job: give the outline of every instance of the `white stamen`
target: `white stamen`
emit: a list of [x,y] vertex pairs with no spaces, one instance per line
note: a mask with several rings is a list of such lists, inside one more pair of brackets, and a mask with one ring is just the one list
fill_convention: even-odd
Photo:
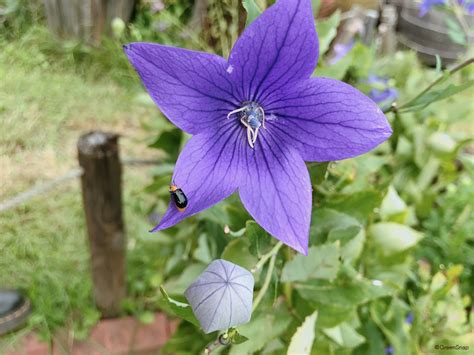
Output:
[[252,140],[252,136],[253,130],[249,127],[247,127],[247,134],[248,142],[251,148],[254,148],[254,142]]
[[252,143],[256,143],[255,142],[257,138],[259,128],[255,128],[257,129],[253,132],[253,138]]
[[259,107],[260,112],[261,110],[262,116],[262,124],[264,129],[266,129],[265,122],[265,113],[263,108],[261,107]]
[[[249,116],[246,114],[242,114],[240,118],[240,122],[246,127],[247,131],[247,137],[248,143],[251,148],[254,148],[254,145],[257,139],[260,126],[260,124],[256,124],[253,120],[251,125],[259,126],[254,129],[250,124],[249,120]],[[227,119],[230,119],[232,115],[236,114],[243,111],[248,110],[256,109],[261,113],[261,118],[255,118],[260,122],[262,127],[266,129],[265,121],[266,117],[265,116],[265,112],[262,107],[258,106],[259,107],[254,107],[255,103],[252,103],[244,105],[246,106],[234,110],[228,113]]]
[[242,111],[246,109],[246,107],[243,107],[232,111],[228,113],[227,118],[228,119],[230,119],[230,116],[237,113]]

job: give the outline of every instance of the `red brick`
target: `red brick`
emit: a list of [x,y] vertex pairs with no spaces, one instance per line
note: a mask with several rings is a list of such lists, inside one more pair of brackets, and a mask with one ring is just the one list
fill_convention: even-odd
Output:
[[31,333],[24,337],[14,349],[8,350],[5,353],[5,355],[49,355],[49,343],[45,342],[39,340],[35,334]]
[[[71,343],[71,339],[69,339],[67,330],[58,332],[54,340],[53,355],[123,355],[132,353],[136,355],[153,354],[163,346],[175,330],[178,324],[178,320],[171,320],[161,313],[156,313],[154,322],[150,324],[143,324],[132,317],[126,317],[114,319],[105,319],[99,322],[92,330],[88,339],[83,341],[75,341]],[[39,341],[35,335],[31,334],[23,339],[18,348],[21,350],[13,352],[8,352],[4,355],[48,355],[49,344]]]

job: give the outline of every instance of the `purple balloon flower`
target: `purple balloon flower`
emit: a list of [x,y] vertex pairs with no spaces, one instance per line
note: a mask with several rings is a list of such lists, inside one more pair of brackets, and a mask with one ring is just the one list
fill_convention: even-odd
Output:
[[343,58],[351,51],[355,44],[355,40],[353,39],[346,43],[338,43],[334,45],[333,52],[334,53],[333,57],[328,60],[328,64],[332,65],[337,63],[338,62]]
[[466,1],[463,3],[465,11],[470,15],[473,15],[474,13],[474,1],[472,0],[470,1]]
[[419,7],[419,12],[418,16],[421,17],[425,16],[430,10],[431,8],[435,6],[442,5],[446,4],[446,0],[423,0]]
[[[438,6],[445,5],[448,7],[452,6],[445,0],[423,0],[421,4],[419,6],[419,12],[418,16],[421,17],[425,16],[433,7]],[[458,5],[462,6],[465,12],[471,15],[474,13],[474,1],[472,0],[457,0]]]
[[194,313],[205,333],[209,333],[218,330],[226,329],[241,324],[247,323],[251,318],[253,298],[254,279],[251,273],[245,269],[233,263],[220,259],[212,262],[200,276],[189,286],[185,292],[185,296],[192,308]]
[[324,78],[310,78],[318,60],[318,43],[310,0],[279,0],[255,20],[244,32],[235,44],[228,60],[215,55],[149,43],[133,43],[125,46],[125,51],[151,96],[162,111],[176,126],[193,135],[178,158],[172,180],[187,195],[188,203],[185,212],[180,212],[172,201],[160,224],[155,227],[154,231],[171,227],[185,218],[212,206],[238,190],[243,204],[255,220],[273,236],[302,253],[307,253],[312,201],[311,181],[304,161],[320,162],[350,158],[367,152],[386,140],[392,131],[383,113],[370,99],[354,88],[340,81]]
[[380,106],[382,110],[386,109],[399,97],[398,90],[394,88],[389,86],[389,82],[388,78],[383,77],[379,77],[375,75],[369,75],[367,82],[369,85],[373,86],[369,93],[369,97]]

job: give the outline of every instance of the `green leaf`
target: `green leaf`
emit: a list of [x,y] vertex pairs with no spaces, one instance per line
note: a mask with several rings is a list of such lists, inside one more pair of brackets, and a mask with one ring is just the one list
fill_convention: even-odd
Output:
[[290,261],[286,263],[283,269],[281,277],[281,282],[305,281],[311,279],[322,279],[333,280],[337,275],[340,263],[339,261],[340,251],[339,243],[332,244],[309,247],[308,256],[298,254]]
[[223,204],[217,204],[205,210],[198,214],[197,218],[201,220],[209,220],[215,223],[223,228],[224,226],[229,224],[230,220],[228,212],[225,207],[227,207]]
[[368,319],[361,319],[362,324],[361,331],[366,339],[366,343],[356,349],[354,355],[377,355],[384,354],[385,345],[385,341],[381,332],[373,322]]
[[253,255],[249,253],[250,241],[246,238],[237,238],[229,242],[225,248],[221,256],[222,259],[232,262],[249,270],[258,262],[258,258]]
[[325,304],[323,305],[313,301],[312,305],[318,309],[318,327],[333,327],[353,317],[357,310],[356,306],[352,305],[341,306],[337,306]]
[[327,207],[355,217],[361,222],[365,222],[376,207],[380,206],[383,196],[380,191],[368,190],[353,193],[336,195],[331,198],[326,204]]
[[292,337],[288,349],[288,354],[309,355],[314,341],[316,324],[318,314],[317,310],[311,314],[312,315],[307,316],[302,324],[296,331]]
[[416,231],[411,228],[401,224],[389,222],[383,222],[372,225],[369,230],[369,234],[375,245],[383,255],[387,256],[401,252],[402,252],[416,245],[422,238],[422,234]]
[[250,243],[249,250],[251,254],[259,258],[264,254],[270,251],[272,247],[272,239],[270,235],[254,221],[247,221],[245,230],[245,234],[248,239]]
[[432,150],[440,154],[449,154],[454,152],[456,148],[456,142],[449,134],[442,132],[434,132],[428,139],[428,143]]
[[295,288],[301,296],[312,304],[321,305],[327,305],[342,308],[352,307],[366,303],[372,300],[390,295],[394,292],[391,288],[379,283],[373,283],[367,280],[353,280],[350,282],[346,282],[335,284],[329,284],[326,282],[311,280],[309,281],[295,283]]
[[160,149],[166,152],[168,156],[168,158],[174,161],[178,155],[181,144],[182,138],[182,134],[181,130],[177,129],[173,129],[168,131],[164,131],[153,143],[149,145],[152,148]]
[[330,338],[336,343],[340,346],[346,348],[354,348],[360,345],[365,342],[365,338],[357,332],[349,323],[345,322],[333,328],[328,328],[322,329],[322,332]]
[[231,339],[232,344],[241,344],[249,340],[248,338],[240,334],[238,330],[234,328],[232,329],[233,333]]
[[286,310],[280,307],[271,313],[258,313],[253,315],[251,322],[250,322],[239,327],[239,332],[250,340],[237,346],[232,346],[229,353],[231,355],[243,355],[255,353],[260,350],[273,339],[277,337],[285,331],[291,322],[291,317]]
[[242,2],[243,6],[247,13],[246,26],[247,28],[262,12],[262,11],[254,0],[243,0]]
[[[474,85],[474,79],[458,85],[454,84],[450,84],[441,88],[437,89],[435,88],[440,86],[439,84],[434,87],[408,103],[400,107],[399,112],[413,112],[422,110],[427,107],[431,104],[438,101],[443,100],[454,95],[459,93],[469,88]],[[445,74],[447,80],[448,76],[449,78],[449,74]]]
[[[384,198],[380,207],[380,214],[383,220],[387,220],[391,217],[395,215],[403,215],[404,218],[408,211],[407,206],[403,200],[402,200],[393,186],[389,186],[387,193]],[[403,218],[400,222],[404,222]]]
[[163,286],[160,286],[160,291],[163,297],[159,299],[158,304],[160,308],[169,314],[174,315],[195,325],[195,326],[200,327],[199,322],[194,315],[191,307],[189,304],[177,301],[169,297]]
[[466,38],[463,30],[455,19],[449,16],[445,16],[444,19],[446,24],[448,28],[448,35],[453,42],[457,44],[464,45],[466,45]]
[[176,295],[183,294],[187,287],[203,272],[206,267],[206,265],[199,263],[195,263],[186,267],[179,276],[171,278],[165,283],[164,287],[169,290],[171,294]]
[[316,29],[318,34],[319,42],[319,50],[320,56],[326,53],[329,48],[330,44],[337,34],[337,30],[340,23],[341,17],[340,15],[341,13],[339,9],[333,13],[329,18],[321,19],[316,22]]
[[194,251],[193,256],[196,260],[200,261],[205,264],[209,264],[213,259],[209,247],[207,240],[207,238],[205,234],[201,234],[198,239],[198,246]]
[[328,241],[331,242],[339,241],[341,248],[341,255],[342,259],[351,262],[357,259],[360,255],[363,249],[363,246],[366,238],[365,234],[365,230],[359,226],[351,226],[344,228],[338,228],[332,229],[328,235]]
[[393,298],[388,308],[385,302],[375,302],[370,305],[370,314],[372,319],[382,331],[389,342],[394,348],[394,352],[397,354],[410,354],[410,336],[406,326],[405,319],[408,308],[404,302],[396,298]]
[[231,201],[234,203],[223,206],[229,220],[228,224],[231,230],[236,231],[243,229],[246,224],[248,220],[253,219],[251,217],[243,206],[238,198],[236,198],[236,201]]
[[326,177],[329,164],[329,162],[326,162],[322,163],[312,163],[308,166],[311,178],[311,181],[316,185],[323,183]]
[[438,171],[441,163],[436,157],[432,156],[426,161],[425,161],[422,169],[418,176],[416,183],[418,188],[421,192],[425,191],[431,184],[434,178],[438,175]]
[[187,322],[180,322],[177,330],[173,332],[173,333],[164,346],[160,349],[159,354],[167,355],[171,354],[190,355],[202,354],[205,348],[209,343],[214,342],[216,338],[214,333],[208,334],[203,334],[203,332],[197,330],[195,326]]
[[334,228],[343,228],[353,226],[361,226],[360,222],[355,218],[344,213],[339,212],[332,209],[326,208],[318,208],[313,211],[312,221],[317,221],[317,223],[312,223],[311,230],[311,236],[315,237],[316,240],[320,240],[321,236],[324,235]]
[[352,64],[353,58],[350,51],[346,56],[341,59],[334,64],[330,65],[325,65],[317,68],[315,73],[316,73],[318,77],[327,77],[339,80],[342,80],[345,76]]

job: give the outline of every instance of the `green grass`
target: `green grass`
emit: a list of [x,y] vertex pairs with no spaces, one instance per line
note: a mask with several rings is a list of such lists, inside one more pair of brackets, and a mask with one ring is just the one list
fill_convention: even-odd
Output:
[[[92,77],[79,70],[69,51],[60,56],[46,56],[45,48],[61,45],[53,40],[44,29],[36,28],[20,39],[13,41],[0,40],[0,75],[2,79],[0,85],[0,137],[0,179],[3,183],[0,189],[0,199],[11,196],[37,181],[53,177],[75,165],[75,142],[81,133],[94,129],[106,129],[113,130],[125,136],[122,148],[124,155],[142,155],[144,145],[142,141],[148,137],[141,127],[142,122],[153,122],[157,115],[157,110],[137,101],[137,91],[118,85],[112,78],[113,72],[106,72]],[[97,71],[100,66],[96,64],[93,68]]]
[[[0,286],[24,289],[32,300],[34,312],[29,322],[29,328],[38,330],[44,338],[50,338],[58,327],[66,326],[77,337],[82,338],[99,317],[92,300],[88,245],[80,191],[78,182],[74,181],[62,188],[34,199],[16,209],[0,215],[1,234],[0,247],[2,254],[0,261]],[[142,169],[125,172],[124,211],[128,242],[128,256],[129,272],[135,276],[130,279],[129,289],[134,296],[140,295],[140,289],[147,279],[139,275],[147,275],[147,270],[139,270],[143,266],[143,260],[150,266],[146,249],[154,254],[157,248],[162,248],[159,237],[148,233],[149,224],[146,220],[147,209],[151,201],[145,197],[141,188],[146,182]],[[144,309],[138,298],[129,302],[135,303],[131,309],[139,312]]]
[[[152,125],[159,115],[157,109],[137,100],[141,92],[132,85],[126,87],[118,85],[111,77],[115,73],[107,72],[97,75],[99,66],[85,75],[68,52],[56,57],[45,54],[44,48],[56,45],[43,29],[37,27],[20,39],[10,41],[0,40],[0,136],[0,200],[6,199],[36,184],[61,175],[77,165],[76,142],[81,133],[94,129],[110,130],[121,134],[121,156],[145,158],[157,157],[157,153],[145,148],[151,133],[143,129],[143,125]],[[30,200],[14,209],[0,214],[0,287],[22,288],[31,298],[34,310],[26,330],[35,329],[44,339],[51,339],[58,328],[66,328],[71,335],[82,338],[100,316],[93,303],[89,267],[89,255],[79,182],[71,181],[63,186]],[[159,237],[149,234],[148,209],[152,201],[142,190],[150,181],[147,168],[124,167],[124,209],[128,243],[128,276],[130,296],[125,305],[128,312],[140,315],[149,307],[144,297],[160,279],[156,274],[161,262],[156,256],[167,249],[161,245]],[[17,340],[13,334],[0,342],[0,348]]]

